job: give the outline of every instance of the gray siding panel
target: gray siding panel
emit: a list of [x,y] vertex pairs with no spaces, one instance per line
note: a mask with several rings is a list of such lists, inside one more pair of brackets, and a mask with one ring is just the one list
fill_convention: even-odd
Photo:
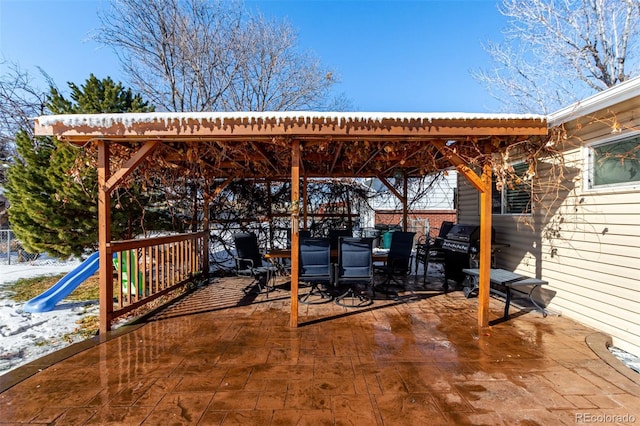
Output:
[[458,189],[458,207],[457,205],[458,219],[458,223],[470,223],[475,224],[479,223],[479,211],[480,199],[478,191],[466,180],[463,175],[458,174],[458,181],[457,185]]

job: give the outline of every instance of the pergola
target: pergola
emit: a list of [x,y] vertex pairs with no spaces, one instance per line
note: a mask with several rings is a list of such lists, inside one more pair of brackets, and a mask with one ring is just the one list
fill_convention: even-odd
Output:
[[[183,168],[187,174],[204,182],[205,204],[222,189],[210,190],[207,185],[215,180],[228,183],[235,179],[291,179],[291,327],[298,326],[298,273],[299,215],[306,215],[304,189],[307,178],[322,177],[380,178],[404,204],[404,221],[406,227],[406,180],[455,167],[480,193],[480,225],[481,231],[478,324],[484,328],[488,323],[492,212],[492,155],[524,141],[543,143],[548,132],[546,117],[537,115],[452,113],[402,113],[306,112],[147,113],[56,115],[38,117],[35,122],[35,135],[54,137],[83,147],[89,144],[97,149],[100,270],[100,331],[110,330],[113,293],[110,232],[110,194],[139,167],[161,173],[163,167]],[[405,193],[400,193],[388,183],[388,177],[405,177]],[[207,231],[209,218],[205,216],[204,223]],[[301,178],[303,194],[301,203]]]

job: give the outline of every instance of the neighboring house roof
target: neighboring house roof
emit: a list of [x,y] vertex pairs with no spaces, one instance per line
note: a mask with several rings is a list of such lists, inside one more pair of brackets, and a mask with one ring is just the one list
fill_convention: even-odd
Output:
[[640,96],[640,76],[628,80],[613,87],[598,93],[559,110],[548,115],[547,119],[549,127],[554,127],[571,120],[602,110],[609,108],[617,104],[628,100]]

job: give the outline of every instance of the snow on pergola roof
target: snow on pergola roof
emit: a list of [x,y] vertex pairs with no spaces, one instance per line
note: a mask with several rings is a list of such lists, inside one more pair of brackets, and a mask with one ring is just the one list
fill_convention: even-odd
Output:
[[202,122],[218,122],[224,125],[226,120],[233,122],[240,121],[255,124],[267,122],[274,122],[278,124],[282,122],[293,121],[308,123],[314,122],[319,120],[325,123],[338,123],[338,125],[354,123],[379,123],[387,121],[431,123],[435,121],[452,120],[460,121],[473,120],[491,120],[495,121],[514,120],[537,120],[541,122],[545,121],[547,117],[539,115],[463,113],[459,112],[449,113],[409,113],[387,112],[363,112],[359,113],[349,112],[279,111],[275,112],[176,112],[99,114],[71,114],[44,116],[37,118],[40,126],[48,126],[59,124],[70,126],[110,127],[116,124],[123,124],[130,127],[138,123],[145,123],[162,122],[166,125],[175,122],[182,124],[192,121]]
[[[41,116],[35,119],[36,135],[55,136],[62,140],[81,145],[98,140],[117,142],[122,145],[151,141],[160,142],[166,151],[165,159],[177,164],[199,159],[212,177],[282,178],[290,175],[292,141],[301,143],[302,170],[307,176],[348,177],[392,176],[399,171],[408,176],[422,175],[452,165],[443,163],[436,144],[454,145],[457,152],[476,157],[481,145],[488,141],[496,148],[534,136],[547,135],[547,121],[545,116],[529,114],[354,112],[286,111],[282,112],[169,112],[102,114],[80,114]],[[182,156],[185,150],[176,146],[187,142],[191,153]]]

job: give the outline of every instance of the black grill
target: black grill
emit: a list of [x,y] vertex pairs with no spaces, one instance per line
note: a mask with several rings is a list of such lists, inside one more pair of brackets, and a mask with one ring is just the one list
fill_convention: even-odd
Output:
[[[457,284],[461,284],[465,275],[462,271],[462,269],[471,267],[471,255],[476,254],[479,250],[480,229],[479,225],[462,224],[458,224],[453,226],[446,236],[442,243],[442,248],[444,252],[445,262],[445,276],[447,280],[450,279],[455,280]],[[492,228],[492,242],[494,241],[495,232]]]

